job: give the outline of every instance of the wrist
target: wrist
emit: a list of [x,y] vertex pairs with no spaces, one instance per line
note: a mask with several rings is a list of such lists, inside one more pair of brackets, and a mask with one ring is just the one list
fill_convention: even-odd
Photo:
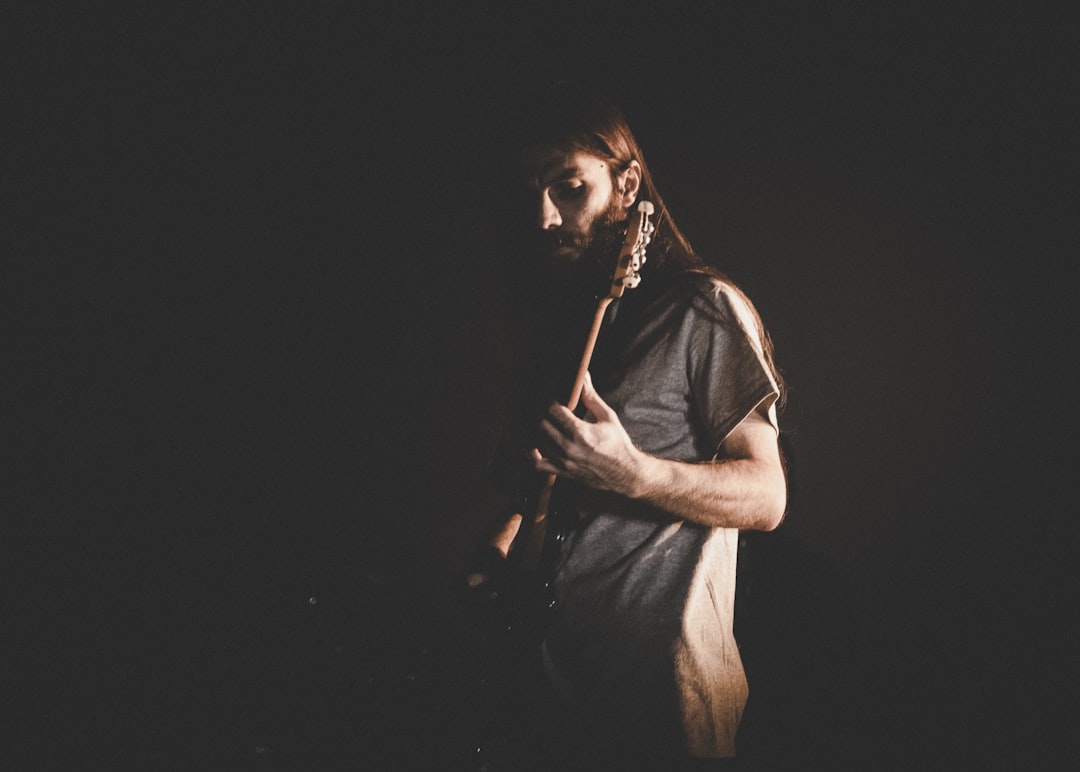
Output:
[[640,451],[636,451],[628,476],[625,495],[630,499],[639,500],[646,500],[651,497],[657,481],[661,472],[659,468],[660,460]]

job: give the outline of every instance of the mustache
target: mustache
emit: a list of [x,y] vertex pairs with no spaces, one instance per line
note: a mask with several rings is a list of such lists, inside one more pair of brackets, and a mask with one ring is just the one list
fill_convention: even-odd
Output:
[[533,250],[541,254],[549,254],[561,248],[570,247],[582,252],[604,252],[617,250],[625,234],[625,223],[620,221],[597,222],[585,233],[563,231],[558,229],[531,232],[528,241]]
[[532,246],[541,253],[551,253],[561,248],[568,247],[582,250],[589,244],[588,234],[572,233],[555,230],[534,232],[531,242]]

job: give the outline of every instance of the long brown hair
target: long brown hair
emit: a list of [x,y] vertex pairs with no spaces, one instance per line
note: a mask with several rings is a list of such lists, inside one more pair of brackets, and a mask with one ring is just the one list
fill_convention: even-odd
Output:
[[617,177],[634,160],[640,165],[642,178],[637,200],[649,200],[654,206],[656,231],[649,249],[649,259],[643,271],[643,279],[650,274],[700,274],[724,283],[740,296],[751,311],[766,362],[784,397],[783,383],[774,361],[771,337],[750,300],[740,288],[718,269],[701,258],[677,225],[655,184],[643,152],[623,112],[601,87],[580,81],[552,80],[521,88],[503,126],[503,146],[511,161],[505,165],[509,174],[517,173],[517,160],[524,148],[547,147],[572,152],[584,152],[609,161],[613,177]]

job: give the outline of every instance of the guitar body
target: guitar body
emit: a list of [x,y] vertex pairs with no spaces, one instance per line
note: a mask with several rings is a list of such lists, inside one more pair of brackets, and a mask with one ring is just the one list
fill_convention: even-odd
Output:
[[[539,499],[544,499],[542,526],[542,534],[534,533],[531,540],[522,535],[522,548],[512,551],[508,557],[508,572],[502,595],[503,615],[507,633],[520,636],[530,643],[539,643],[557,603],[554,588],[554,579],[563,546],[578,519],[573,499],[573,486],[568,483],[548,480],[535,496],[525,501],[527,505]],[[538,530],[535,507],[532,520],[522,520]],[[525,551],[525,544],[531,544],[536,551],[533,555]]]

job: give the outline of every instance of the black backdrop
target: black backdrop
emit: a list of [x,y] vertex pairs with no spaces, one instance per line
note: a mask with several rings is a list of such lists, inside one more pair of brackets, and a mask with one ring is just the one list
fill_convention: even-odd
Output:
[[470,762],[469,712],[468,649],[452,587],[476,538],[489,428],[481,420],[491,385],[489,305],[496,265],[483,217],[492,198],[488,134],[517,78],[547,70],[608,81],[638,132],[659,185],[689,238],[750,292],[771,329],[791,397],[782,419],[796,464],[789,518],[777,533],[748,539],[743,551],[743,646],[756,696],[747,744],[774,766],[909,768],[977,761],[1063,763],[1077,754],[1060,701],[1076,696],[1066,488],[1072,402],[1062,387],[1072,341],[1065,185],[1076,171],[1068,104],[1075,101],[1074,56],[1057,14],[936,7],[899,11],[688,11],[552,6],[532,10],[374,9],[338,3],[190,11],[29,9],[13,13],[8,156],[4,320],[9,590],[17,746],[38,764],[103,757],[148,768],[289,767],[288,754],[327,759]]

